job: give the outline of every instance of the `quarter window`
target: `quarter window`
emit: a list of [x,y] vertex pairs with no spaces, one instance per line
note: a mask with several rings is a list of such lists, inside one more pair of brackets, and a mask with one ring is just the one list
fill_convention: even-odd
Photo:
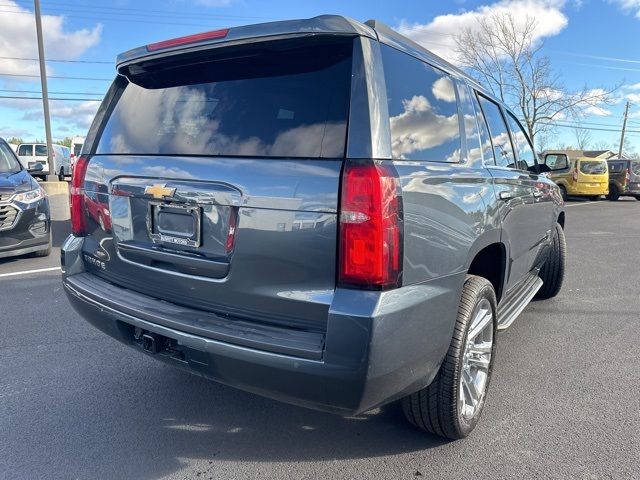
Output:
[[35,145],[35,156],[42,156],[46,157],[47,155],[47,147],[44,145]]
[[413,57],[383,44],[381,48],[384,67],[390,124],[393,158],[400,159],[442,162],[460,162],[460,128],[456,93],[452,79],[445,73]]
[[479,99],[488,126],[492,143],[496,165],[505,167],[516,168],[514,155],[508,130],[503,117],[497,104],[481,95],[480,94]]
[[517,151],[519,168],[522,170],[532,170],[536,165],[535,154],[528,137],[524,131],[519,121],[510,113],[508,113],[507,118],[512,134],[512,138]]

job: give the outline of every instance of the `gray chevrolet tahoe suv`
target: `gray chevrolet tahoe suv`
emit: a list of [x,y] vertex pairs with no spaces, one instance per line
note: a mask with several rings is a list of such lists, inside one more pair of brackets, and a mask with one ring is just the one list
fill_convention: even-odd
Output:
[[[542,174],[528,136],[514,115],[464,73],[376,21],[361,23],[335,15],[233,28],[155,43],[118,56],[117,76],[98,111],[74,171],[71,194],[73,232],[62,248],[63,283],[72,306],[95,327],[140,351],[225,384],[295,404],[350,415],[401,399],[408,419],[418,427],[448,438],[463,438],[475,427],[484,404],[495,355],[497,330],[508,327],[533,297],[548,298],[558,294],[564,273],[564,214],[559,189]],[[90,212],[99,207],[106,217],[100,223]]]

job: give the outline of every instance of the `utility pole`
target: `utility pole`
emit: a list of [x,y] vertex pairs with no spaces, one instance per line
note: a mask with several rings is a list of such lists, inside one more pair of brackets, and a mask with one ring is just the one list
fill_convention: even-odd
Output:
[[34,6],[36,26],[39,60],[40,73],[43,104],[43,108],[47,149],[47,156],[49,167],[49,174],[46,179],[49,181],[58,179],[53,170],[54,167],[54,161],[51,132],[48,94],[47,83],[47,79],[43,38],[40,5],[40,0],[34,0]]
[[620,145],[619,147],[618,158],[622,158],[624,140],[626,127],[628,113],[629,107],[629,101],[627,101],[626,104],[623,123],[621,135]]

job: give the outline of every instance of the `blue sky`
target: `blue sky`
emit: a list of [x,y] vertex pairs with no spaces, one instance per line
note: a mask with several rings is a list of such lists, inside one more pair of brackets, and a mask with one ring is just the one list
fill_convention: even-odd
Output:
[[[49,78],[51,98],[82,99],[101,98],[109,83],[114,74],[113,60],[119,52],[156,41],[215,28],[282,19],[309,17],[325,13],[345,14],[359,20],[375,18],[410,34],[417,41],[445,57],[450,56],[452,36],[461,28],[494,11],[504,10],[535,15],[538,20],[539,38],[545,42],[544,53],[550,57],[568,90],[618,86],[614,105],[602,105],[588,112],[582,120],[591,129],[591,147],[614,146],[619,142],[619,132],[604,131],[620,129],[625,100],[631,100],[629,134],[632,148],[640,152],[640,0],[517,0],[483,1],[460,0],[448,1],[348,1],[326,0],[322,2],[279,0],[175,0],[163,2],[146,0],[119,0],[101,3],[69,0],[42,0],[47,58],[54,60],[70,60],[74,62],[48,62],[48,70]],[[38,78],[15,75],[38,75],[37,62],[13,58],[35,58],[37,54],[31,0],[0,0],[0,73],[14,76],[0,75],[0,96],[37,97],[40,86]],[[0,98],[0,136],[9,137],[15,135],[28,139],[44,138],[41,101],[34,100]],[[51,105],[54,138],[84,134],[99,102],[55,100]],[[572,128],[559,128],[549,144],[553,146],[575,143],[575,134]],[[73,80],[68,77],[87,77],[99,80]]]

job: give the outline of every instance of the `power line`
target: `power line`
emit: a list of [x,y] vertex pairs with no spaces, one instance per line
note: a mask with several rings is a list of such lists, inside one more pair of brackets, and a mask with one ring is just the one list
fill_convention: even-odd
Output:
[[[47,77],[52,79],[71,80],[77,80],[100,81],[112,81],[114,78],[103,78],[81,77],[75,77],[53,76],[49,76]],[[38,75],[18,74],[6,73],[0,73],[0,76],[18,77],[37,78],[41,77]]]
[[[200,19],[206,13],[187,13],[168,10],[159,10],[124,7],[118,7],[91,5],[81,5],[69,3],[51,1],[47,1],[47,5],[51,5],[53,9],[57,6],[66,7],[71,7],[75,9],[94,9],[129,12],[135,11],[140,12],[146,16],[153,13],[164,14],[171,17],[178,16],[194,16]],[[224,18],[275,20],[278,18],[276,17],[253,16],[243,15],[215,14],[209,16]],[[30,6],[31,2],[28,0],[16,0],[16,3],[21,3]],[[15,6],[14,4],[0,4],[0,6]]]
[[[603,131],[616,132],[620,132],[620,129],[609,129],[594,127],[580,127],[576,125],[569,125],[552,122],[538,122],[543,125],[547,125],[557,127],[570,128],[574,129],[577,128],[581,128],[585,130]],[[632,133],[640,133],[640,130],[627,130],[627,132]]]
[[[96,64],[107,64],[112,65],[116,62],[112,61],[100,61],[78,60],[74,60],[52,59],[46,59],[47,62],[66,63],[73,63]],[[14,57],[0,56],[0,59],[12,60],[29,61],[33,61],[35,62],[40,61],[36,58]]]
[[[49,97],[49,100],[60,101],[70,101],[91,102],[101,102],[103,99],[85,98],[55,98]],[[42,100],[42,97],[37,97],[15,96],[0,96],[0,99],[10,99],[33,100]]]
[[[105,95],[104,93],[82,92],[74,92],[50,91],[48,92],[53,94],[68,95],[86,95],[99,96],[103,97]],[[17,93],[22,93],[41,94],[42,92],[38,90],[18,90],[4,89],[0,89],[0,92]]]

